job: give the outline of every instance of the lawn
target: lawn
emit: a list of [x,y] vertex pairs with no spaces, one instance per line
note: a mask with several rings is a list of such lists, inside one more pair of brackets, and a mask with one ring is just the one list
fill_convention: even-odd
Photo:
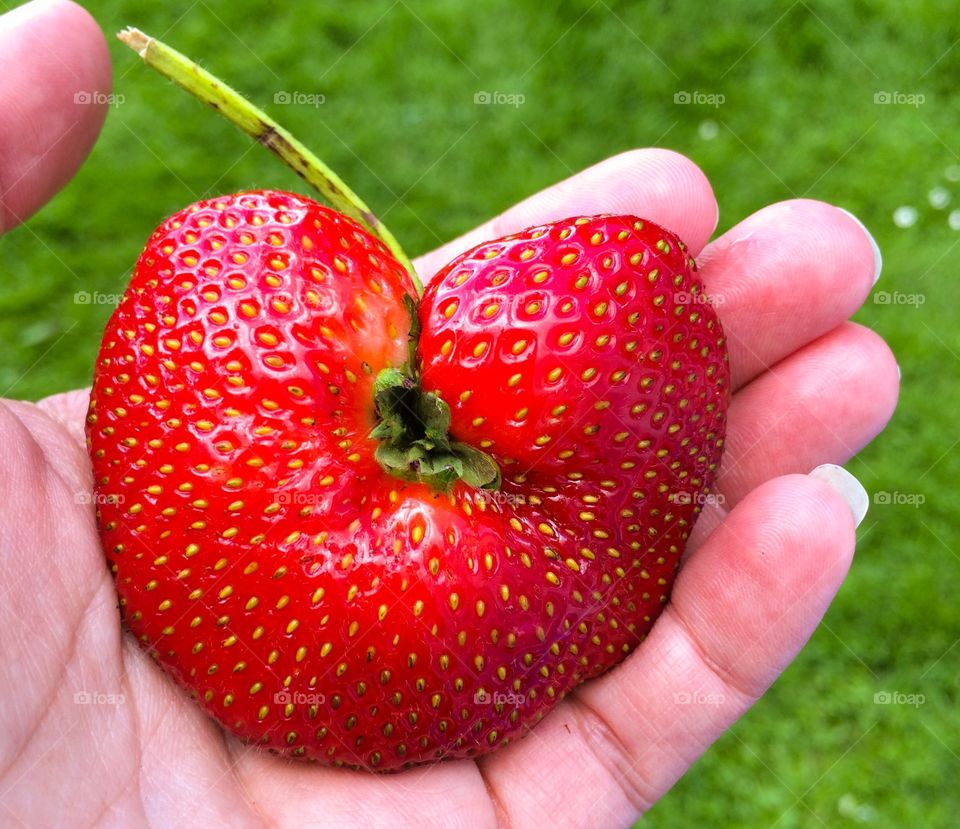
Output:
[[[392,1],[263,5],[249,0],[164,4],[118,0],[87,4],[108,33],[133,23],[197,57],[279,118],[355,186],[413,252],[422,252],[572,172],[626,148],[657,144],[689,154],[710,176],[721,205],[720,232],[767,203],[803,195],[846,206],[870,227],[884,251],[884,276],[857,319],[886,336],[899,358],[904,384],[900,407],[888,431],[849,465],[877,499],[860,530],[859,557],[845,586],[810,645],[764,699],[718,742],[642,823],[652,827],[951,826],[960,804],[960,734],[957,497],[960,333],[953,262],[960,232],[960,160],[960,111],[954,94],[960,67],[960,19],[935,2],[674,2]],[[99,335],[112,306],[79,298],[121,293],[146,236],[163,217],[198,197],[254,186],[301,187],[297,179],[236,131],[160,80],[113,40],[116,102],[92,157],[71,185],[31,221],[0,240],[0,396],[33,398],[88,383]],[[913,695],[917,704],[882,704],[874,700],[881,693]],[[476,104],[478,92],[500,103]]]

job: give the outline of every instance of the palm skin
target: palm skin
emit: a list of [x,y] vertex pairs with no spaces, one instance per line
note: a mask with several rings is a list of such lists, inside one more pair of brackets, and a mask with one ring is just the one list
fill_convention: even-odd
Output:
[[[481,760],[443,763],[395,775],[375,776],[280,760],[229,738],[168,681],[120,625],[115,594],[97,539],[82,428],[88,394],[82,390],[32,403],[0,400],[0,585],[0,736],[0,825],[33,826],[558,825],[625,826],[666,792],[700,754],[763,693],[806,642],[843,579],[851,560],[863,491],[842,476],[833,487],[808,471],[820,464],[846,461],[884,427],[897,401],[898,371],[888,348],[873,332],[845,321],[867,296],[879,266],[868,236],[851,216],[824,203],[797,200],[766,207],[708,245],[718,214],[709,182],[689,160],[667,151],[639,150],[611,158],[535,196],[416,264],[425,280],[457,252],[478,241],[576,213],[631,212],[670,227],[684,239],[698,260],[729,337],[735,393],[716,498],[699,522],[671,601],[648,640],[617,669],[579,688],[526,738]],[[104,108],[72,106],[75,89],[109,91],[110,68],[101,33],[85,12],[65,0],[48,0],[0,17],[0,110],[17,114],[0,124],[0,230],[9,229],[37,209],[67,181],[96,139]],[[36,158],[37,137],[49,151]]]

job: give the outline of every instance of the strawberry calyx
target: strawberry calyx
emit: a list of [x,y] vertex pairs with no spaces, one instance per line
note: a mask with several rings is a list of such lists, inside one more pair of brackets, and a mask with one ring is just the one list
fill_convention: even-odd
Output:
[[386,369],[377,377],[375,402],[381,421],[369,435],[381,442],[375,453],[376,459],[384,470],[401,480],[423,482],[438,492],[447,492],[458,479],[476,489],[497,490],[500,485],[500,471],[495,461],[487,454],[464,443],[450,439],[449,431],[451,419],[449,407],[436,393],[424,391],[409,375],[397,369]]
[[371,438],[381,442],[375,453],[376,460],[385,471],[401,480],[425,483],[437,492],[447,492],[458,479],[475,489],[497,490],[501,485],[501,477],[498,465],[489,455],[469,445],[452,439],[450,435],[451,416],[449,407],[437,393],[424,391],[421,384],[417,351],[420,329],[416,303],[408,294],[406,304],[411,315],[410,352],[408,362],[402,368],[390,367],[379,372],[374,385],[375,406],[380,421],[370,434]]

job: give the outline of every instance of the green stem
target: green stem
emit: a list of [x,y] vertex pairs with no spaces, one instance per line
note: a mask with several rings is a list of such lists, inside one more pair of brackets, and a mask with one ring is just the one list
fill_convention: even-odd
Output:
[[380,239],[409,273],[420,296],[423,290],[411,261],[393,235],[352,189],[314,154],[269,116],[227,85],[176,50],[134,28],[129,28],[117,34],[120,40],[139,54],[146,64],[212,108],[252,138],[266,147],[319,192],[333,207],[355,220]]

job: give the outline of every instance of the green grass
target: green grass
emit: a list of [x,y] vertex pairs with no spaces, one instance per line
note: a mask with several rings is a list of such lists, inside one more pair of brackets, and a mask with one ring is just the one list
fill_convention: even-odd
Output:
[[[956,380],[960,333],[955,317],[955,248],[960,232],[948,228],[947,212],[960,204],[960,183],[946,181],[945,170],[959,162],[960,113],[954,93],[960,65],[960,22],[934,2],[836,4],[818,0],[767,7],[754,3],[508,2],[369,2],[265,6],[248,0],[170,7],[133,0],[88,4],[108,33],[131,23],[166,38],[260,102],[317,151],[379,211],[412,253],[424,251],[571,172],[624,149],[656,143],[690,154],[710,176],[721,204],[721,231],[768,202],[798,196],[821,198],[848,207],[871,228],[884,250],[885,274],[878,289],[925,295],[922,307],[868,303],[857,317],[890,340],[904,372],[901,406],[888,431],[851,465],[870,490],[924,494],[922,507],[875,504],[861,532],[860,554],[850,578],[809,647],[763,700],[701,760],[644,822],[648,826],[805,827],[954,825],[960,804],[960,713],[957,703],[960,623],[955,588],[960,571],[956,530],[960,455],[953,450],[960,396]],[[111,111],[101,141],[74,182],[35,218],[0,241],[0,395],[32,398],[87,383],[100,332],[111,307],[75,303],[75,291],[120,293],[147,233],[165,216],[199,196],[254,186],[298,187],[298,181],[268,155],[138,64],[134,56],[113,41],[117,90],[126,100]],[[278,89],[325,95],[322,107],[273,105]],[[925,695],[923,706],[874,705],[874,694],[883,690]],[[521,107],[474,105],[480,90],[524,95]],[[925,95],[919,107],[874,104],[878,90]],[[725,96],[721,107],[674,104],[678,90]],[[900,204],[919,209],[917,224],[900,230],[891,217]],[[928,205],[928,190],[945,185],[954,201],[945,211]]]

